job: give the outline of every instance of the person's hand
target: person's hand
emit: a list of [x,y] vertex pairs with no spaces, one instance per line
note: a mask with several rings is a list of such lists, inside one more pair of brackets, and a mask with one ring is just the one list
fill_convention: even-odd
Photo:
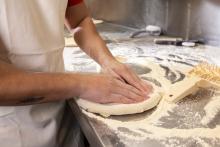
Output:
[[140,79],[135,72],[130,69],[127,65],[120,62],[116,60],[111,60],[113,61],[107,62],[102,66],[102,72],[105,73],[110,74],[115,77],[126,83],[127,83],[138,89],[140,91],[141,91],[147,95],[152,91],[152,87],[148,84]]
[[80,80],[81,85],[79,98],[80,96],[80,98],[99,103],[135,103],[140,102],[148,98],[145,94],[138,90],[134,87],[112,76],[103,74],[90,74],[86,75],[83,75]]

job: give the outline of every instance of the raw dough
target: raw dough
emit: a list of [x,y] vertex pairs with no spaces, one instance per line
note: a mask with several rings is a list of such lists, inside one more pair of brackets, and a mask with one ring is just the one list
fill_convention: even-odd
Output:
[[[145,60],[141,61],[137,60],[136,64],[139,64],[143,66],[149,67],[152,71],[146,74],[139,76],[146,80],[151,78],[151,80],[146,81],[149,82],[153,87],[153,93],[150,94],[150,98],[144,101],[139,103],[129,104],[102,104],[96,103],[82,99],[80,99],[80,98],[76,100],[77,104],[82,108],[90,112],[97,113],[103,116],[107,117],[111,115],[122,115],[140,113],[150,109],[156,106],[159,102],[163,95],[165,87],[169,86],[170,85],[170,81],[164,78],[163,74],[164,70],[157,64]],[[156,80],[157,82],[156,84],[155,82]],[[159,81],[160,84],[158,84]]]
[[111,115],[124,115],[129,114],[140,113],[150,109],[156,106],[159,102],[162,97],[162,92],[160,88],[154,84],[150,83],[152,85],[153,85],[154,90],[152,94],[150,94],[150,98],[144,101],[139,103],[129,104],[101,104],[92,102],[82,99],[78,99],[77,102],[80,107],[90,112],[97,113],[105,117],[107,117]]

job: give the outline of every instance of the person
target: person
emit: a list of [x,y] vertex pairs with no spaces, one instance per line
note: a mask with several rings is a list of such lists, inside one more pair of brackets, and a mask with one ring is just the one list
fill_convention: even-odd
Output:
[[[78,97],[99,103],[133,103],[142,101],[148,98],[150,91],[150,86],[140,80],[136,74],[125,65],[117,61],[112,55],[97,31],[90,17],[85,3],[81,0],[19,0],[19,2],[14,0],[1,0],[0,3],[0,106],[0,145],[6,147],[47,147],[64,146],[58,137],[64,114],[65,100],[75,97]],[[63,33],[64,23],[74,36],[76,42],[80,48],[98,63],[99,63],[105,72],[105,74],[67,73],[64,72],[63,58],[64,40]],[[77,146],[76,143],[71,146]]]

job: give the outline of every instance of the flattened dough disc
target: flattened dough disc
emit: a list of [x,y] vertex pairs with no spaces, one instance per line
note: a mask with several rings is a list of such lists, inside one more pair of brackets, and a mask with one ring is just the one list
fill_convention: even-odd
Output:
[[159,102],[162,97],[163,94],[161,88],[157,86],[154,84],[150,83],[153,87],[154,91],[150,94],[148,99],[144,101],[139,103],[129,104],[101,104],[88,101],[80,98],[76,101],[79,106],[87,111],[100,114],[101,115],[105,117],[107,117],[111,115],[122,115],[139,113],[143,112],[152,108],[156,106]]
[[[156,106],[159,102],[163,95],[163,89],[166,88],[162,85],[166,85],[168,84],[168,80],[166,80],[162,74],[160,74],[164,72],[159,65],[151,62],[145,62],[147,61],[143,62],[142,61],[142,65],[148,67],[153,70],[151,72],[147,74],[141,75],[139,76],[141,77],[149,82],[153,87],[154,91],[150,94],[148,99],[144,101],[139,103],[129,104],[102,104],[96,103],[82,99],[77,99],[76,101],[79,106],[87,111],[100,114],[101,115],[105,117],[107,117],[111,115],[122,115],[139,113],[143,112],[152,108]],[[157,80],[162,86],[159,85],[154,83],[155,80]],[[148,79],[155,79],[153,80],[147,80]]]

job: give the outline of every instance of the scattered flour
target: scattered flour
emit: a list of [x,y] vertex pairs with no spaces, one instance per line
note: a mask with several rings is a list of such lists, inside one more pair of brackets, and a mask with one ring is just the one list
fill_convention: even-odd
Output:
[[[140,119],[131,120],[125,121],[118,120],[113,117],[109,118],[104,118],[95,114],[87,112],[83,110],[83,112],[91,118],[93,118],[99,121],[108,126],[108,128],[112,130],[125,145],[132,146],[132,141],[139,142],[143,142],[146,140],[153,140],[166,147],[186,147],[194,145],[200,147],[200,146],[205,147],[220,146],[220,124],[211,128],[207,125],[213,121],[220,112],[220,97],[218,92],[216,95],[210,95],[209,100],[204,106],[198,106],[197,102],[201,100],[200,97],[204,99],[207,95],[202,92],[201,91],[197,98],[193,97],[194,99],[188,101],[180,105],[178,104],[167,102],[166,100],[162,99],[156,109],[152,114]],[[172,126],[175,120],[175,126],[168,127],[164,126],[164,117]],[[182,118],[172,119],[174,118],[169,116],[174,115],[180,115],[177,117],[183,116]],[[163,85],[170,85],[170,83],[166,81],[162,82],[162,87],[166,87]],[[163,73],[161,72],[152,73],[154,74]],[[205,113],[201,113],[202,110]],[[190,104],[194,103],[194,105]],[[196,109],[201,108],[202,109]]]
[[205,125],[209,124],[215,117],[218,113],[220,110],[220,96],[214,96],[211,100],[204,108],[206,114],[201,121],[202,124]]
[[[84,111],[83,112],[90,117],[100,121],[105,124],[111,129],[121,138],[127,138],[122,141],[127,142],[129,146],[129,141],[125,140],[133,140],[141,142],[147,139],[156,140],[164,146],[167,147],[177,146],[181,144],[179,140],[187,140],[190,138],[194,140],[198,146],[209,147],[211,143],[202,139],[205,138],[211,139],[211,142],[220,139],[220,124],[213,128],[197,127],[186,129],[182,129],[174,127],[175,128],[166,128],[160,125],[161,121],[159,120],[163,117],[169,116],[171,111],[172,112],[179,106],[176,104],[170,103],[164,100],[162,100],[155,111],[149,116],[145,118],[138,120],[121,121],[111,118],[104,118],[95,114]],[[210,102],[206,105],[205,110],[206,114],[202,120],[203,123],[207,123],[212,120],[216,114],[220,111],[220,101],[219,97],[213,97]],[[123,131],[119,128],[126,128],[130,132]],[[200,115],[197,112],[196,115]]]

